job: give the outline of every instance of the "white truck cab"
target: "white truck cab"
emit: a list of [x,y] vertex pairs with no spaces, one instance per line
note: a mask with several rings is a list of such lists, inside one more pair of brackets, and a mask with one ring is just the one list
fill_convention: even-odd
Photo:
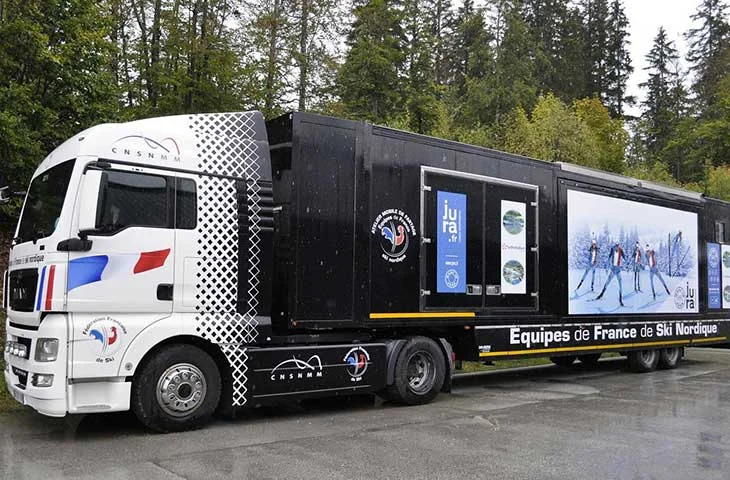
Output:
[[[191,337],[187,344],[239,344],[256,339],[256,306],[253,300],[241,309],[237,288],[256,288],[257,275],[238,282],[239,248],[255,252],[258,239],[259,183],[267,176],[268,153],[263,118],[257,112],[187,115],[95,126],[66,141],[43,160],[33,176],[13,241],[6,278],[7,340],[4,351],[6,386],[18,401],[46,415],[61,416],[71,413],[129,410],[134,376],[153,348],[159,349],[176,338]],[[192,425],[190,416],[206,402],[217,402],[222,388],[220,378],[207,378],[203,366],[180,361],[160,377],[156,395],[167,417]],[[247,239],[238,239],[239,221],[247,221]],[[244,255],[250,270],[259,268],[256,255]],[[213,321],[213,317],[226,314],[237,326]],[[249,211],[239,211],[236,200],[244,195]],[[231,347],[231,359],[246,354]]]

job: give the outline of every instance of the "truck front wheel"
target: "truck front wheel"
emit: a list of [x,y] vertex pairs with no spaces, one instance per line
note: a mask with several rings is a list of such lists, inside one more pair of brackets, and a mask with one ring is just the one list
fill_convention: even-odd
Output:
[[446,369],[444,355],[435,341],[429,338],[420,336],[410,338],[399,352],[396,361],[394,375],[394,383],[386,388],[383,397],[403,404],[412,405],[425,404],[433,400],[442,388],[445,378]]
[[643,373],[654,371],[656,369],[659,359],[659,351],[655,349],[648,349],[646,350],[640,350],[632,351],[627,353],[629,367],[632,372]]
[[156,352],[141,365],[133,380],[132,391],[132,409],[141,422],[147,427],[160,432],[182,431],[197,428],[207,423],[217,407],[221,393],[221,380],[219,371],[213,359],[201,349],[191,345],[180,344],[165,346]]

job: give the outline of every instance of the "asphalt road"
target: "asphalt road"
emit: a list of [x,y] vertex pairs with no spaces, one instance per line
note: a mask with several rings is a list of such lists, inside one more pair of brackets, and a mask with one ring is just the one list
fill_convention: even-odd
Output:
[[274,409],[259,409],[238,420],[220,421],[203,430],[178,434],[158,435],[146,432],[129,413],[52,419],[28,412],[0,416],[0,478],[5,479],[189,479],[211,480],[220,478],[291,479],[449,478],[568,479],[616,478],[627,479],[730,479],[730,351],[693,349],[678,370],[639,374],[627,373],[624,360],[609,359],[592,368],[578,366],[565,370],[553,366],[529,368],[458,378],[452,395],[441,395],[432,405],[399,408],[368,397],[343,403],[342,399]]

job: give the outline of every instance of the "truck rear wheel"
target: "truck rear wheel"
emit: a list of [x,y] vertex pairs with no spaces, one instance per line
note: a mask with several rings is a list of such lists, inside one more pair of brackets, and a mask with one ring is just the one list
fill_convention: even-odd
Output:
[[553,356],[549,357],[551,361],[556,365],[562,367],[568,367],[572,365],[575,361],[577,357],[574,355],[570,355],[568,356]]
[[221,378],[216,364],[208,354],[195,346],[178,344],[163,347],[142,364],[134,378],[132,388],[132,409],[141,422],[147,427],[160,432],[182,431],[201,427],[209,421],[217,406],[221,395]]
[[402,404],[413,405],[426,404],[433,400],[442,388],[445,378],[446,367],[443,353],[434,340],[426,337],[419,336],[410,338],[399,352],[396,361],[395,368],[394,383],[386,388],[383,393],[385,398]]
[[645,350],[639,350],[628,352],[627,357],[630,370],[639,373],[644,373],[653,371],[656,369],[659,359],[659,351],[655,349],[649,349]]
[[659,360],[658,362],[659,368],[666,369],[672,369],[677,368],[680,362],[683,355],[683,349],[680,347],[669,348],[661,349],[659,355]]
[[578,356],[578,360],[582,363],[588,365],[596,365],[601,357],[601,353],[597,353],[593,354],[588,354],[580,355]]

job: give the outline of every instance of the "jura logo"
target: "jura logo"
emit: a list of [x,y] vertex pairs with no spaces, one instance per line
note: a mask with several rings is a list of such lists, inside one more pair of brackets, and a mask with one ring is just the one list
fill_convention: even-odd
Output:
[[180,162],[180,151],[176,141],[170,137],[165,138],[160,141],[141,135],[129,135],[118,139],[112,144],[111,149],[113,153],[124,156],[138,158],[144,158],[152,160],[166,160]]
[[690,310],[695,308],[696,289],[691,288],[687,282],[686,287],[679,286],[675,289],[674,294],[674,301],[676,309],[688,309]]
[[272,369],[270,376],[270,381],[281,381],[318,378],[323,377],[323,368],[321,359],[318,355],[314,355],[305,361],[300,359],[294,358],[286,360],[280,363]]
[[443,205],[442,228],[442,233],[450,235],[448,242],[458,242],[459,238],[461,221],[461,213],[459,209],[449,207],[448,200],[444,200]]

